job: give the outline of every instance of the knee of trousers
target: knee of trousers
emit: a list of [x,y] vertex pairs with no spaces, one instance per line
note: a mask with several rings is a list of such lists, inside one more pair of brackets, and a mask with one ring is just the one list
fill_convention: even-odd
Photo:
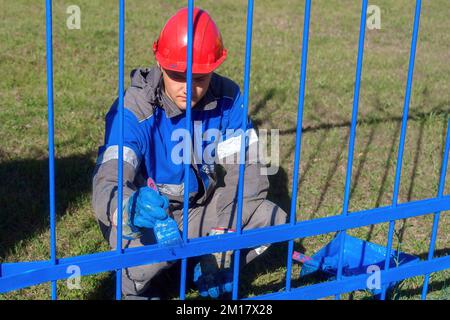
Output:
[[[258,207],[253,214],[247,225],[246,224],[245,229],[251,229],[270,226],[285,224],[287,221],[288,216],[286,212],[278,206],[272,202],[268,200],[264,200]],[[259,256],[261,256],[272,245],[269,243],[256,247],[241,251],[244,256],[242,267],[252,261]]]
[[122,293],[126,295],[128,294],[133,295],[139,295],[145,292],[151,283],[152,279],[158,275],[165,269],[169,268],[173,263],[171,262],[162,262],[149,265],[145,265],[133,267],[126,268],[122,275]]
[[[125,268],[125,269],[122,275],[123,281],[123,292],[130,294],[139,294],[146,288],[152,279],[162,271],[172,266],[175,262],[167,261],[166,262],[162,262],[137,266]],[[122,248],[130,248],[139,247],[147,245],[151,245],[155,243],[153,233],[148,232],[140,238],[131,240],[123,239]],[[109,242],[112,249],[114,249],[116,245],[116,229],[111,227],[109,237]]]
[[286,212],[278,206],[272,202],[268,200],[264,200],[257,208],[253,214],[246,227],[246,229],[251,229],[261,227],[272,226],[276,225],[285,224],[288,216]]
[[140,282],[145,282],[149,281],[159,274],[162,271],[168,268],[173,265],[173,262],[162,262],[158,263],[151,264],[138,266],[134,267],[130,267],[126,269],[126,274],[129,279],[133,281]]

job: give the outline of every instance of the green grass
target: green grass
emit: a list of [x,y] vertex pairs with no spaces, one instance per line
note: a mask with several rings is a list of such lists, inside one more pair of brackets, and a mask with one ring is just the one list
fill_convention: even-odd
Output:
[[[117,1],[94,1],[78,0],[81,11],[81,30],[68,30],[66,24],[68,1],[55,1],[53,10],[54,50],[55,122],[58,257],[64,257],[109,250],[95,221],[90,204],[91,178],[98,146],[102,145],[104,125],[103,118],[117,94],[117,22]],[[0,262],[49,259],[49,246],[45,36],[45,10],[43,1],[20,0],[14,1],[0,0],[0,74],[0,134],[2,141],[0,148]],[[360,10],[360,1],[317,0],[312,5],[308,72],[305,104],[297,219],[303,220],[339,214],[342,208],[353,94]],[[414,2],[380,0],[376,3],[381,9],[381,30],[367,30],[350,205],[352,211],[391,204],[410,47],[414,9]],[[257,128],[280,129],[280,170],[271,180],[270,198],[289,212],[292,181],[304,2],[300,0],[273,1],[259,0],[255,2],[250,103],[250,111]],[[399,202],[434,197],[436,193],[450,103],[449,33],[447,24],[448,0],[424,1],[423,6]],[[152,44],[164,22],[178,9],[180,1],[127,1],[126,28],[126,75],[135,67],[153,65]],[[200,1],[196,4],[209,10],[221,30],[229,55],[227,62],[218,71],[243,85],[246,1]],[[286,246],[279,246],[270,252],[267,258],[246,267],[241,277],[241,291],[244,297],[281,290],[285,282]],[[424,216],[397,222],[394,247],[426,259],[433,216]],[[68,290],[64,281],[58,281],[59,299],[109,299],[113,297],[114,279],[110,272],[82,278],[82,290]],[[431,275],[429,299],[450,299],[449,270]],[[1,295],[0,299],[49,299],[49,284],[43,284]],[[397,299],[420,299],[423,277],[405,280],[393,295]],[[381,224],[353,230],[349,233],[385,245],[388,225]],[[438,256],[449,254],[450,222],[448,213],[442,213],[436,250]],[[296,240],[296,249],[310,255],[332,238],[331,234]],[[299,266],[294,264],[293,277],[295,285],[303,285],[298,278]],[[362,299],[369,297],[363,291],[343,298]],[[169,274],[168,279],[177,284],[176,275]],[[195,291],[190,291],[189,298],[197,298]]]

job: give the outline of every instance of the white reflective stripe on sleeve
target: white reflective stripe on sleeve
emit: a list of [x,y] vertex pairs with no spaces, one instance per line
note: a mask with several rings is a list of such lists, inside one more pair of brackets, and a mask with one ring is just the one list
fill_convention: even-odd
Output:
[[[116,160],[119,158],[118,151],[118,147],[119,146],[115,145],[107,148],[103,153],[103,154],[98,157],[97,161],[97,165],[102,164],[108,161],[112,160]],[[137,169],[139,165],[139,160],[135,152],[130,148],[126,146],[124,146],[123,151],[123,160],[133,166],[134,169]]]
[[182,184],[157,184],[159,191],[162,193],[168,194],[174,196],[179,196],[184,195],[184,183],[180,183]]
[[269,245],[263,245],[254,249],[257,255],[259,255],[266,251],[269,247]]
[[[219,159],[222,159],[236,153],[239,153],[241,149],[241,135],[239,135],[227,139],[217,144],[217,154]],[[248,130],[247,129],[247,134],[245,134],[249,136],[249,142],[248,146],[258,141],[258,137],[255,130],[253,128]]]

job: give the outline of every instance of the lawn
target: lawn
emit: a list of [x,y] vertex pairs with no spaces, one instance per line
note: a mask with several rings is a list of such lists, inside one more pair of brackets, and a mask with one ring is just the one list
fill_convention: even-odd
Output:
[[[118,43],[118,1],[53,1],[57,234],[57,250],[59,258],[109,250],[93,216],[91,205],[91,179],[98,148],[103,142],[104,116],[117,95]],[[2,142],[0,148],[0,262],[49,259],[48,159],[45,30],[45,1],[20,0],[14,1],[0,0],[0,135]],[[307,83],[306,90],[297,215],[299,221],[340,214],[342,210],[360,18],[360,1],[316,0],[312,5]],[[367,30],[349,211],[391,205],[414,15],[414,1],[402,0],[397,1],[379,0],[375,4],[381,8],[381,30]],[[289,212],[292,183],[304,0],[271,1],[257,0],[254,11],[250,112],[257,129],[280,129],[279,172],[271,178],[270,199]],[[450,35],[447,22],[450,6],[447,0],[423,1],[415,72],[399,198],[399,203],[436,196],[450,104]],[[163,24],[179,7],[182,1],[127,1],[126,14],[126,87],[130,83],[128,75],[133,68],[153,65],[152,44]],[[246,0],[199,1],[195,3],[209,11],[221,30],[229,54],[219,73],[233,79],[242,86],[244,65]],[[241,275],[240,292],[243,297],[281,290],[285,284],[286,245],[280,244],[264,259],[246,267]],[[397,221],[393,247],[426,259],[432,224],[432,215]],[[65,280],[57,282],[59,299],[111,299],[114,295],[114,276],[110,272],[81,278],[82,290],[68,290]],[[429,299],[450,299],[450,270],[431,275]],[[47,299],[51,296],[49,283],[0,295],[0,299]],[[381,224],[348,231],[353,235],[385,245],[389,225]],[[436,248],[436,257],[450,254],[450,218],[447,212],[442,214]],[[420,299],[423,276],[404,281],[393,297],[399,299]],[[295,240],[296,249],[311,255],[332,238],[332,234]],[[74,3],[81,8],[81,30],[71,30],[66,27],[66,8]],[[364,291],[343,296],[352,299],[363,299],[369,297]],[[298,278],[300,267],[294,264],[293,277],[295,286],[303,283]],[[176,276],[173,272],[166,276],[176,284]],[[188,298],[197,298],[195,291],[190,290]]]

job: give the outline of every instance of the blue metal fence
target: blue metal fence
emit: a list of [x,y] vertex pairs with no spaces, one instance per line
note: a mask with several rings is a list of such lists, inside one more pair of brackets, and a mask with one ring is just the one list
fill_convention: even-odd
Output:
[[[350,195],[351,180],[353,163],[357,121],[359,102],[359,98],[361,78],[363,58],[364,48],[364,43],[366,24],[366,19],[368,0],[363,0],[362,5],[359,40],[358,51],[356,75],[353,103],[352,119],[351,121],[350,138],[348,152],[347,169],[345,185],[344,199],[342,215],[348,215],[348,210]],[[343,252],[345,237],[341,235],[340,240],[340,246],[338,262],[337,277],[338,281],[342,278],[343,258]],[[336,299],[341,298],[337,294]],[[338,234],[345,233],[345,230]]]
[[[396,207],[398,203],[398,197],[402,165],[403,161],[403,156],[406,134],[408,116],[411,93],[415,58],[417,40],[418,36],[421,5],[421,0],[416,1],[416,6],[412,39],[410,51],[410,57],[406,92],[404,104],[401,133],[397,161],[392,206]],[[395,220],[389,222],[388,240],[387,245],[386,255],[390,257],[392,244],[395,222]],[[386,294],[386,290],[383,290],[382,299],[385,299]],[[385,263],[385,270],[389,270],[389,263]]]
[[[340,215],[310,220],[296,223],[296,215],[303,114],[306,81],[311,0],[305,0],[304,21],[298,105],[296,140],[291,209],[289,223],[260,229],[242,231],[242,218],[245,148],[245,139],[241,139],[241,155],[238,194],[238,210],[236,232],[225,235],[188,239],[188,206],[183,207],[183,246],[164,248],[153,245],[135,248],[122,249],[122,225],[118,224],[117,250],[67,258],[58,259],[56,250],[55,202],[54,150],[53,137],[53,75],[52,52],[52,0],[46,0],[47,81],[48,87],[48,126],[49,152],[51,255],[50,260],[0,264],[0,293],[52,281],[52,299],[56,299],[56,281],[70,277],[66,272],[69,266],[78,265],[82,276],[108,271],[116,271],[116,299],[121,299],[121,273],[123,268],[177,259],[181,259],[180,299],[185,300],[187,264],[187,258],[214,252],[235,250],[233,299],[238,299],[239,263],[239,249],[255,247],[269,243],[288,241],[288,255],[285,291],[258,296],[251,299],[315,299],[333,295],[339,298],[341,294],[366,288],[369,273],[350,277],[343,277],[343,252],[345,237],[340,237],[340,247],[336,280],[297,288],[291,288],[293,239],[314,236],[332,232],[345,234],[346,230],[370,225],[389,222],[389,231],[385,256],[390,258],[395,221],[434,213],[433,226],[429,249],[428,259],[417,263],[390,268],[388,258],[381,273],[382,298],[386,298],[386,289],[390,283],[416,276],[425,275],[422,298],[426,299],[430,273],[450,268],[450,256],[434,258],[434,251],[441,211],[450,210],[450,196],[443,195],[450,147],[450,120],[447,126],[447,132],[437,197],[397,204],[412,84],[421,6],[421,0],[416,0],[416,6],[407,83],[392,205],[350,213],[348,209],[358,112],[360,85],[362,70],[366,16],[368,0],[362,0],[361,19],[354,95],[343,209]],[[118,182],[123,180],[123,130],[124,58],[125,0],[119,0],[119,108],[120,130]],[[253,11],[253,0],[248,0],[244,87],[243,130],[246,126],[249,98]],[[187,100],[186,119],[186,128],[191,134],[191,104],[193,18],[194,0],[188,0]],[[123,185],[118,183],[118,221],[122,221],[122,207]],[[189,164],[185,164],[185,185],[189,185]],[[184,203],[188,204],[188,189],[185,188]]]

